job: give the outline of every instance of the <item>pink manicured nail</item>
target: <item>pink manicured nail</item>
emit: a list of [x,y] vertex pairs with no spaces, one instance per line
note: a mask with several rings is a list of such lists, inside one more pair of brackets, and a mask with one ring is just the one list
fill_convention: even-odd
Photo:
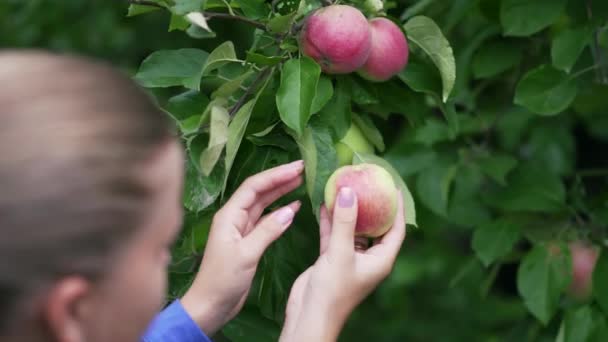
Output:
[[283,225],[287,225],[288,224],[293,220],[295,213],[293,209],[289,207],[286,207],[279,210],[275,213],[275,217],[279,223]]
[[353,190],[347,187],[343,187],[345,188],[341,188],[338,197],[338,203],[340,207],[345,208],[349,208],[353,206],[354,202],[354,195]]

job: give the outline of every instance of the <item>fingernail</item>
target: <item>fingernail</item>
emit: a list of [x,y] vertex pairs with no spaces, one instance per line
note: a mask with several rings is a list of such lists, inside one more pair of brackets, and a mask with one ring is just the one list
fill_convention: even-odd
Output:
[[294,162],[291,164],[295,169],[302,169],[304,167],[304,163],[303,160],[299,160]]
[[349,208],[353,206],[354,202],[354,194],[352,190],[352,189],[345,187],[341,188],[338,197],[338,203],[340,207],[345,208]]
[[280,224],[285,225],[289,224],[293,219],[295,214],[294,210],[289,207],[286,207],[279,210],[275,213],[275,217]]

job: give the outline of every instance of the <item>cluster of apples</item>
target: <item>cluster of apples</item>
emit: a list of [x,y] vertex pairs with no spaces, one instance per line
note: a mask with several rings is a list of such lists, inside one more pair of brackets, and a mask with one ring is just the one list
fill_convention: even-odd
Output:
[[378,82],[386,81],[401,71],[407,65],[409,53],[408,44],[405,36],[399,27],[389,19],[381,17],[374,18],[369,21],[361,11],[354,7],[346,5],[331,5],[317,10],[306,19],[300,38],[300,46],[303,54],[315,60],[326,74],[345,74],[356,72],[369,81]]

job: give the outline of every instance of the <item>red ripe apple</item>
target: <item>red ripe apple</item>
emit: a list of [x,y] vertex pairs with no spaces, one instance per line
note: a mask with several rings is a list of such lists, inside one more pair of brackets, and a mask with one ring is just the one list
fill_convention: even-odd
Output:
[[365,63],[370,53],[371,41],[370,28],[366,18],[361,11],[351,6],[343,5],[331,5],[317,10],[306,19],[300,38],[300,44],[303,54],[315,60],[321,67],[323,71],[329,74],[346,74],[357,70]]
[[587,300],[592,293],[592,287],[593,273],[599,254],[598,249],[579,241],[575,241],[569,245],[572,261],[572,280],[568,289],[569,294],[576,299],[581,300]]
[[366,62],[358,72],[362,77],[368,80],[378,82],[386,81],[401,71],[407,64],[409,56],[409,50],[407,41],[405,36],[399,27],[389,19],[383,18],[373,18],[369,23],[371,30],[372,44],[370,54]]
[[384,235],[393,225],[397,211],[398,191],[390,173],[380,166],[373,164],[359,164],[345,166],[337,169],[330,177],[325,188],[325,204],[330,213],[333,213],[337,194],[342,187],[350,187],[357,196],[358,208],[355,236],[360,237],[374,238]]

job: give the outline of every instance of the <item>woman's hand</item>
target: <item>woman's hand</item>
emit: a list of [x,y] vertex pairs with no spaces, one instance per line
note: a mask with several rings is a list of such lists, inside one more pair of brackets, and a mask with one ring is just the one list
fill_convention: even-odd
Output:
[[299,161],[267,170],[246,180],[214,217],[200,270],[192,285],[180,302],[207,335],[212,335],[240,311],[246,299],[260,258],[269,245],[279,237],[290,225],[300,206],[300,202],[294,202],[261,218],[264,209],[284,195],[299,187],[302,183],[303,161]]
[[341,188],[334,211],[332,224],[325,208],[321,208],[320,233],[320,258],[294,282],[287,305],[285,322],[280,341],[336,341],[343,325],[354,308],[384,279],[389,275],[391,271],[406,234],[402,196],[399,196],[398,212],[393,227],[369,249],[362,251],[355,250],[354,233],[357,215],[357,202],[354,192],[347,188]]

